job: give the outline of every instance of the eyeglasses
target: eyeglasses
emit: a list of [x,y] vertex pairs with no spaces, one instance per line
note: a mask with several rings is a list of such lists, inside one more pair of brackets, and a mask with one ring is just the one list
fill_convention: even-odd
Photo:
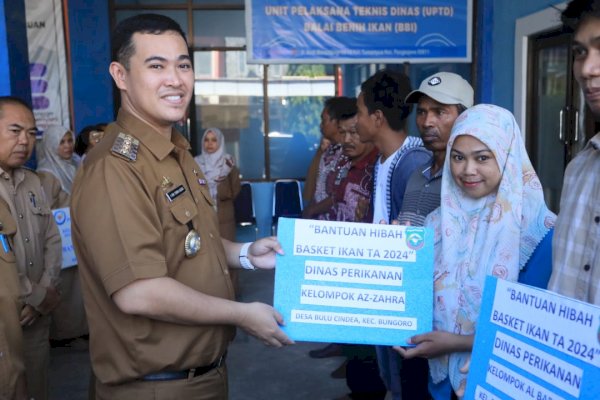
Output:
[[97,144],[103,138],[104,134],[104,132],[102,131],[92,131],[90,134],[90,141],[92,141]]

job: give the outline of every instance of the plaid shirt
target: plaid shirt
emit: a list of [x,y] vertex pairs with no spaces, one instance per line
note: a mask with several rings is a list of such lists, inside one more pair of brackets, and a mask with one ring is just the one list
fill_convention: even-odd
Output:
[[600,306],[600,133],[597,133],[585,147],[583,151],[572,160],[565,171],[564,185],[562,191],[560,212],[556,224],[553,242],[553,273],[547,289],[571,297]]

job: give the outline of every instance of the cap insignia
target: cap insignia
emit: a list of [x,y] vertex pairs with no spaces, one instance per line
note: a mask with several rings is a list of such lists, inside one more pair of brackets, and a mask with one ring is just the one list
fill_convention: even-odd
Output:
[[441,84],[442,82],[441,78],[437,77],[433,77],[426,83],[431,86],[435,86]]

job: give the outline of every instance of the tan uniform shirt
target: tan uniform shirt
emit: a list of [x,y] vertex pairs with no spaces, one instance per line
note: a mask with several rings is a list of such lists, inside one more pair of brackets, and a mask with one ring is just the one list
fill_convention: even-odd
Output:
[[224,180],[220,182],[217,187],[218,193],[218,204],[217,211],[221,237],[234,241],[236,237],[236,228],[234,204],[235,199],[241,190],[241,185],[239,175],[239,171],[237,167],[233,166],[230,172]]
[[0,197],[6,200],[17,223],[17,233],[14,239],[14,247],[21,284],[21,290],[27,304],[37,308],[46,296],[46,287],[51,286],[56,287],[62,263],[62,248],[60,235],[39,178],[36,173],[25,168],[14,169],[12,176],[0,168]]
[[[173,129],[171,141],[122,109],[116,122],[108,126],[103,141],[86,158],[76,177],[72,193],[72,233],[83,286],[84,300],[91,334],[90,351],[95,376],[104,384],[125,382],[152,373],[169,370],[180,370],[211,364],[224,353],[235,332],[232,326],[187,326],[126,314],[120,311],[110,297],[113,293],[138,279],[168,276],[196,290],[212,296],[234,299],[224,250],[219,234],[217,218],[204,177],[189,151],[189,143]],[[191,258],[185,257],[184,240],[190,229],[191,224],[201,237],[201,250]],[[136,156],[119,146],[120,132],[139,140]],[[130,156],[118,154],[118,148]]]
[[10,213],[9,206],[5,201],[0,199],[0,235],[4,236],[4,244],[0,244],[0,399],[12,399],[14,394],[17,380],[24,372],[24,367],[22,343],[22,330],[19,321],[20,311],[22,307],[16,261],[14,253],[10,248],[12,244],[12,238],[16,231],[16,224]]
[[60,181],[51,173],[46,171],[36,171],[41,181],[42,186],[46,194],[52,210],[60,208],[69,207],[69,194],[62,189]]

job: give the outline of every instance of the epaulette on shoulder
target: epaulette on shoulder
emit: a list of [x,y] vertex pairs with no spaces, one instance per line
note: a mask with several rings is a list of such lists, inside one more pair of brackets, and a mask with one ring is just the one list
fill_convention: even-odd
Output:
[[136,161],[138,149],[140,144],[139,140],[128,134],[120,132],[115,140],[111,149],[112,153],[113,153],[131,161]]

